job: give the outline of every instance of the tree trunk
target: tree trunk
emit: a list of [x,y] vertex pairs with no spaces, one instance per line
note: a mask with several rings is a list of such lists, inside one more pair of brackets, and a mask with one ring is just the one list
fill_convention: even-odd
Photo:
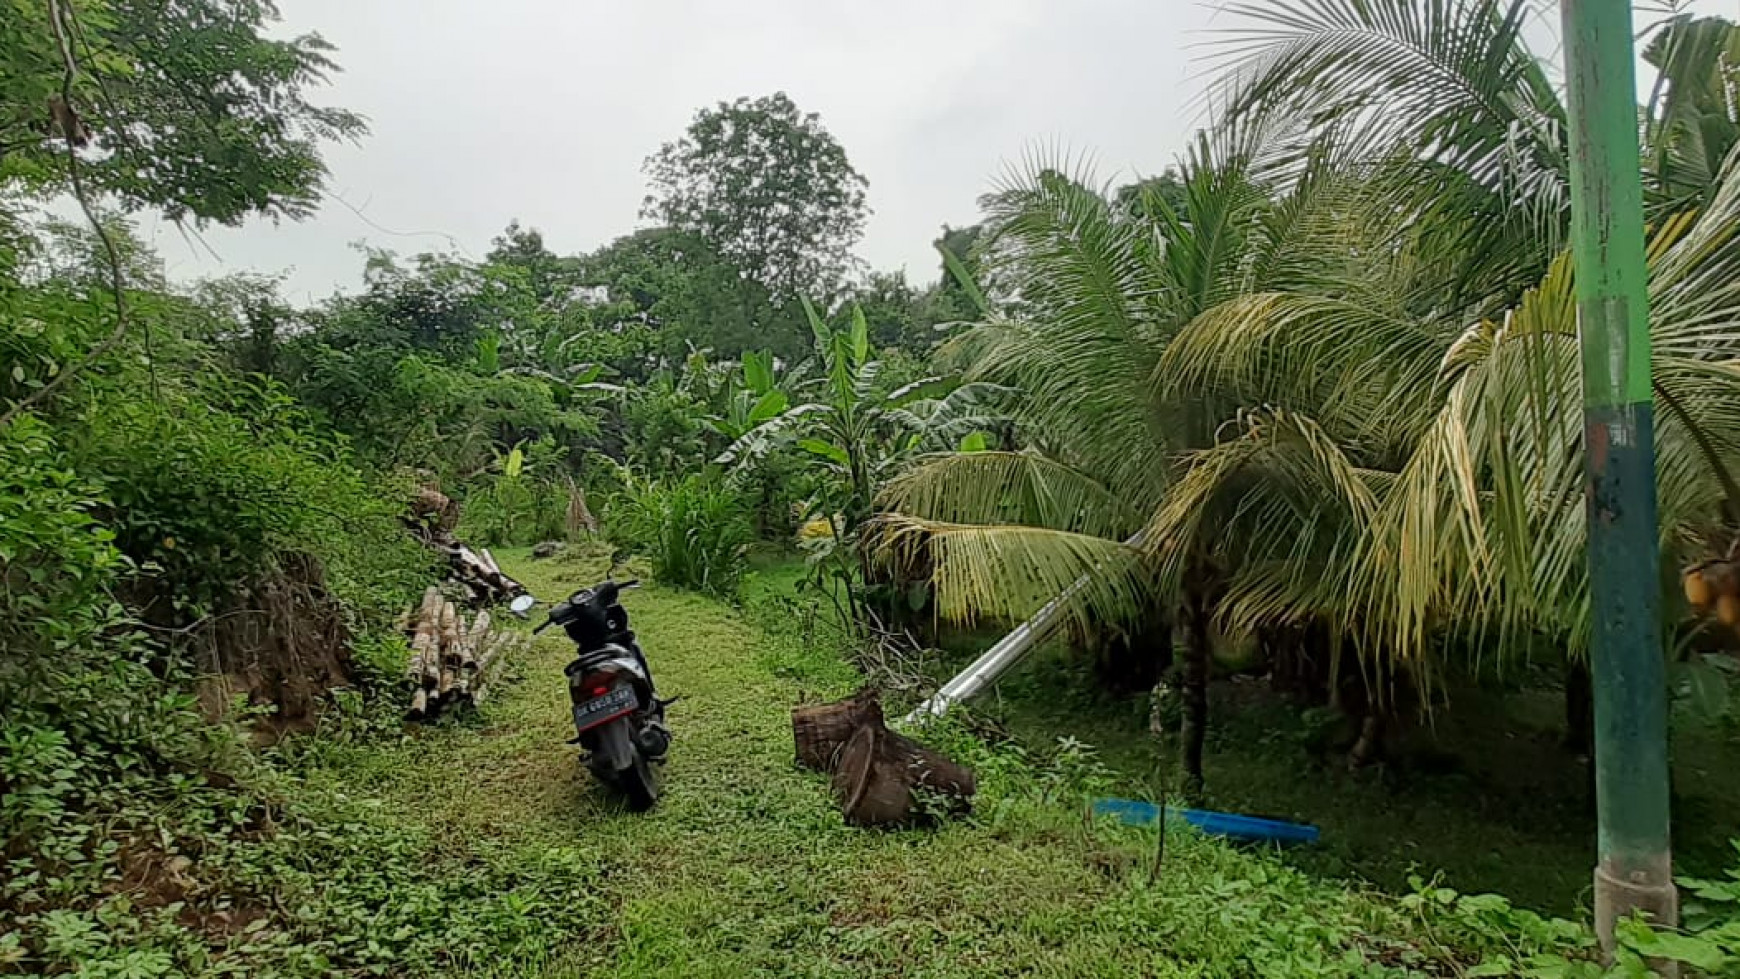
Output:
[[1381,756],[1384,725],[1381,708],[1375,704],[1367,703],[1366,712],[1361,720],[1359,735],[1349,752],[1348,765],[1350,771],[1358,770]]
[[1582,766],[1584,778],[1584,811],[1592,817],[1596,811],[1596,773],[1593,755],[1594,739],[1594,719],[1592,675],[1587,660],[1567,660],[1564,683],[1566,729],[1564,736],[1564,746],[1577,757],[1573,763]]
[[801,766],[817,771],[832,772],[836,769],[838,754],[857,729],[868,724],[879,725],[884,723],[878,693],[868,685],[846,700],[830,703],[800,706],[792,710],[791,717],[797,760]]
[[1183,711],[1180,733],[1185,792],[1187,796],[1199,796],[1203,787],[1203,752],[1208,716],[1207,686],[1213,641],[1206,598],[1193,588],[1186,596],[1186,647],[1182,673],[1183,685]]
[[1564,735],[1564,746],[1571,752],[1580,756],[1590,754],[1593,740],[1593,696],[1592,677],[1586,661],[1567,660],[1564,679],[1565,714],[1566,728]]

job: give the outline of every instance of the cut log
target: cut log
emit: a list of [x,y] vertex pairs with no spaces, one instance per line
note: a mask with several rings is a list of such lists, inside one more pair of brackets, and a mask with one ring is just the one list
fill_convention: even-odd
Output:
[[427,720],[452,707],[481,703],[490,685],[502,674],[507,660],[523,643],[523,636],[514,630],[496,625],[487,609],[469,620],[456,604],[444,598],[437,589],[430,589],[417,609],[408,616],[414,627],[411,661],[406,672],[412,689],[407,715],[413,720]]
[[438,610],[441,597],[438,588],[430,587],[426,591],[419,607],[411,618],[413,623],[412,656],[407,668],[407,681],[414,685],[422,685],[426,660],[433,655],[432,648],[439,646],[435,632],[438,627]]
[[845,701],[796,707],[792,710],[791,717],[797,763],[812,770],[830,773],[836,770],[839,753],[857,729],[867,724],[882,725],[884,721],[878,697],[872,688],[866,687]]
[[454,538],[452,531],[458,520],[458,506],[432,487],[423,487],[412,497],[403,521],[412,533],[423,543],[444,556],[448,565],[448,579],[466,588],[470,596],[468,604],[481,607],[506,601],[526,591],[522,585],[504,573],[488,550],[473,550]]
[[518,633],[510,632],[496,633],[496,638],[486,657],[480,661],[478,677],[470,696],[474,704],[481,705],[495,688],[510,658],[522,648],[524,640]]

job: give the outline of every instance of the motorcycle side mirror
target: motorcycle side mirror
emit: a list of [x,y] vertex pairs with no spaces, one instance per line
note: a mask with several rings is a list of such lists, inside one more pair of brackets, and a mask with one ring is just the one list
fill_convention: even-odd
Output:
[[537,603],[536,598],[529,594],[522,594],[512,599],[509,604],[509,610],[515,615],[523,619],[527,614]]

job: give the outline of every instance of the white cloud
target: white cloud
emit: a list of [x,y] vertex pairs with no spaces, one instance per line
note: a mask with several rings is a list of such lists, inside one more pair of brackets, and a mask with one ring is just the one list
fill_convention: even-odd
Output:
[[[203,236],[216,258],[165,223],[145,223],[174,276],[185,278],[242,269],[291,269],[289,297],[300,302],[360,283],[361,258],[347,246],[360,240],[406,252],[455,248],[479,256],[510,218],[538,228],[558,252],[586,251],[639,225],[643,158],[682,131],[698,106],[785,89],[804,110],[818,112],[870,182],[871,220],[859,253],[876,268],[906,267],[914,279],[932,279],[937,265],[930,244],[941,224],[975,221],[976,200],[1006,164],[1042,142],[1093,154],[1105,175],[1158,172],[1179,152],[1196,124],[1217,14],[1195,0],[885,0],[879,4],[817,0],[283,0],[284,32],[318,31],[336,45],[343,70],[319,99],[366,114],[373,132],[358,145],[329,149],[332,196],[316,217],[302,223],[208,230]],[[1697,4],[1719,13],[1720,0]]]

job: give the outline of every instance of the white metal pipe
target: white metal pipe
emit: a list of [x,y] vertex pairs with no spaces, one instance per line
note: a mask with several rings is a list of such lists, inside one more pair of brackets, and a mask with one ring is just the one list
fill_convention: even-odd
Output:
[[[911,724],[931,716],[942,716],[955,703],[975,696],[1023,658],[1048,635],[1069,599],[1088,585],[1097,569],[1081,576],[1027,620],[1014,628],[971,664],[905,717],[904,723]],[[1123,543],[1128,547],[1139,546],[1144,535],[1139,532]]]

